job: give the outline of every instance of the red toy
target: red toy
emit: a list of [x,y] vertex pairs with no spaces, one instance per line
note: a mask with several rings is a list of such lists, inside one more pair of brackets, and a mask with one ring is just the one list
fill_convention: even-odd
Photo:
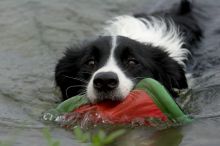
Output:
[[104,101],[100,103],[81,106],[81,107],[73,111],[74,112],[79,113],[83,118],[86,114],[90,113],[90,120],[92,120],[95,124],[103,122],[103,120],[109,124],[128,124],[135,121],[136,120],[141,120],[138,122],[142,121],[144,125],[150,125],[149,120],[150,119],[155,118],[165,122],[169,119],[168,118],[157,106],[146,92],[142,90],[134,90],[127,96],[123,102],[108,101]]
[[75,96],[65,101],[60,104],[55,108],[44,114],[44,120],[54,120],[68,126],[69,125],[87,123],[96,125],[97,124],[123,124],[121,125],[129,124],[138,123],[142,125],[151,126],[158,126],[158,124],[162,124],[167,126],[171,126],[175,124],[182,124],[187,123],[193,120],[186,115],[185,115],[170,95],[162,85],[154,79],[146,78],[138,83],[134,89],[123,101],[104,101],[94,104],[90,103],[89,99],[84,96]]

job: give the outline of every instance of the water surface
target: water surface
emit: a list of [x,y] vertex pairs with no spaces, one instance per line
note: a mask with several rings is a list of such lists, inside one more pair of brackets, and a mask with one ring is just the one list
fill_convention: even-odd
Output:
[[[147,0],[141,0],[138,2],[130,0],[88,0],[43,0],[1,0],[0,3],[0,103],[0,140],[5,141],[10,140],[17,146],[33,145],[32,146],[46,145],[46,141],[42,138],[42,129],[46,126],[40,120],[40,116],[42,112],[52,107],[60,100],[55,90],[53,77],[54,69],[57,59],[61,57],[65,47],[68,45],[92,36],[100,29],[105,20],[117,15],[130,13],[137,10],[144,5],[145,11],[151,11],[155,8],[166,8],[170,5],[161,5],[161,1]],[[220,32],[218,26],[220,19],[210,16],[218,16],[219,12],[209,7],[219,7],[220,3],[216,4],[216,0],[203,0],[201,1],[208,12],[204,15],[207,22],[204,26],[205,34],[207,38],[195,53],[194,64],[191,68],[191,77],[189,77],[190,84],[198,98],[191,102],[196,105],[197,114],[210,114],[220,112],[220,41],[212,38],[220,38]],[[117,142],[118,145],[137,146],[148,146],[152,145],[169,146],[208,146],[218,146],[220,142],[219,138],[220,128],[220,118],[208,118],[197,120],[191,124],[181,127],[158,131],[147,129],[135,129],[131,130]],[[51,126],[53,137],[60,140],[62,145],[69,146],[80,145],[73,137],[71,133],[60,128]]]

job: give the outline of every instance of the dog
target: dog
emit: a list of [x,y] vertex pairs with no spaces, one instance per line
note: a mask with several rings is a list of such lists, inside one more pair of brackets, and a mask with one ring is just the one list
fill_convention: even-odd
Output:
[[97,38],[83,43],[81,45],[69,47],[64,54],[64,55],[58,62],[55,69],[55,78],[56,84],[61,90],[63,100],[79,94],[85,94],[93,104],[94,103],[105,100],[124,100],[125,98],[134,87],[136,83],[144,78],[151,78],[155,79],[165,86],[165,87],[173,97],[177,97],[176,89],[186,89],[188,86],[185,72],[186,64],[191,54],[192,49],[202,39],[202,31],[199,25],[193,10],[193,6],[191,2],[187,0],[181,0],[178,5],[177,5],[168,11],[155,12],[150,14],[140,13],[132,15],[125,15],[116,17],[108,21],[103,30]]

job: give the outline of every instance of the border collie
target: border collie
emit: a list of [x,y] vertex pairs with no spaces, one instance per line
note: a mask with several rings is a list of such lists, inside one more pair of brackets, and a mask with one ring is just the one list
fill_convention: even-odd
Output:
[[192,3],[187,0],[181,0],[180,3],[168,11],[157,12],[150,14],[140,14],[119,16],[109,21],[100,34],[99,37],[91,41],[84,42],[82,45],[74,46],[67,49],[64,55],[59,61],[55,70],[55,80],[62,93],[63,99],[66,99],[78,94],[84,94],[89,98],[91,102],[97,102],[103,100],[123,100],[129,93],[137,82],[144,78],[148,77],[153,78],[162,83],[173,96],[176,97],[176,93],[174,89],[183,89],[188,87],[185,75],[185,65],[191,53],[190,54],[192,47],[202,38],[202,32],[199,26],[194,13],[192,10]]

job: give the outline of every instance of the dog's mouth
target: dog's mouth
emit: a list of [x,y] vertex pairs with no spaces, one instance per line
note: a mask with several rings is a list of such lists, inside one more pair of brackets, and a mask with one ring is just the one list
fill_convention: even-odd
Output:
[[111,91],[109,92],[96,92],[96,97],[95,102],[108,101],[106,100],[110,101],[108,100],[113,101],[123,101],[124,99],[123,95],[120,94],[116,92]]

